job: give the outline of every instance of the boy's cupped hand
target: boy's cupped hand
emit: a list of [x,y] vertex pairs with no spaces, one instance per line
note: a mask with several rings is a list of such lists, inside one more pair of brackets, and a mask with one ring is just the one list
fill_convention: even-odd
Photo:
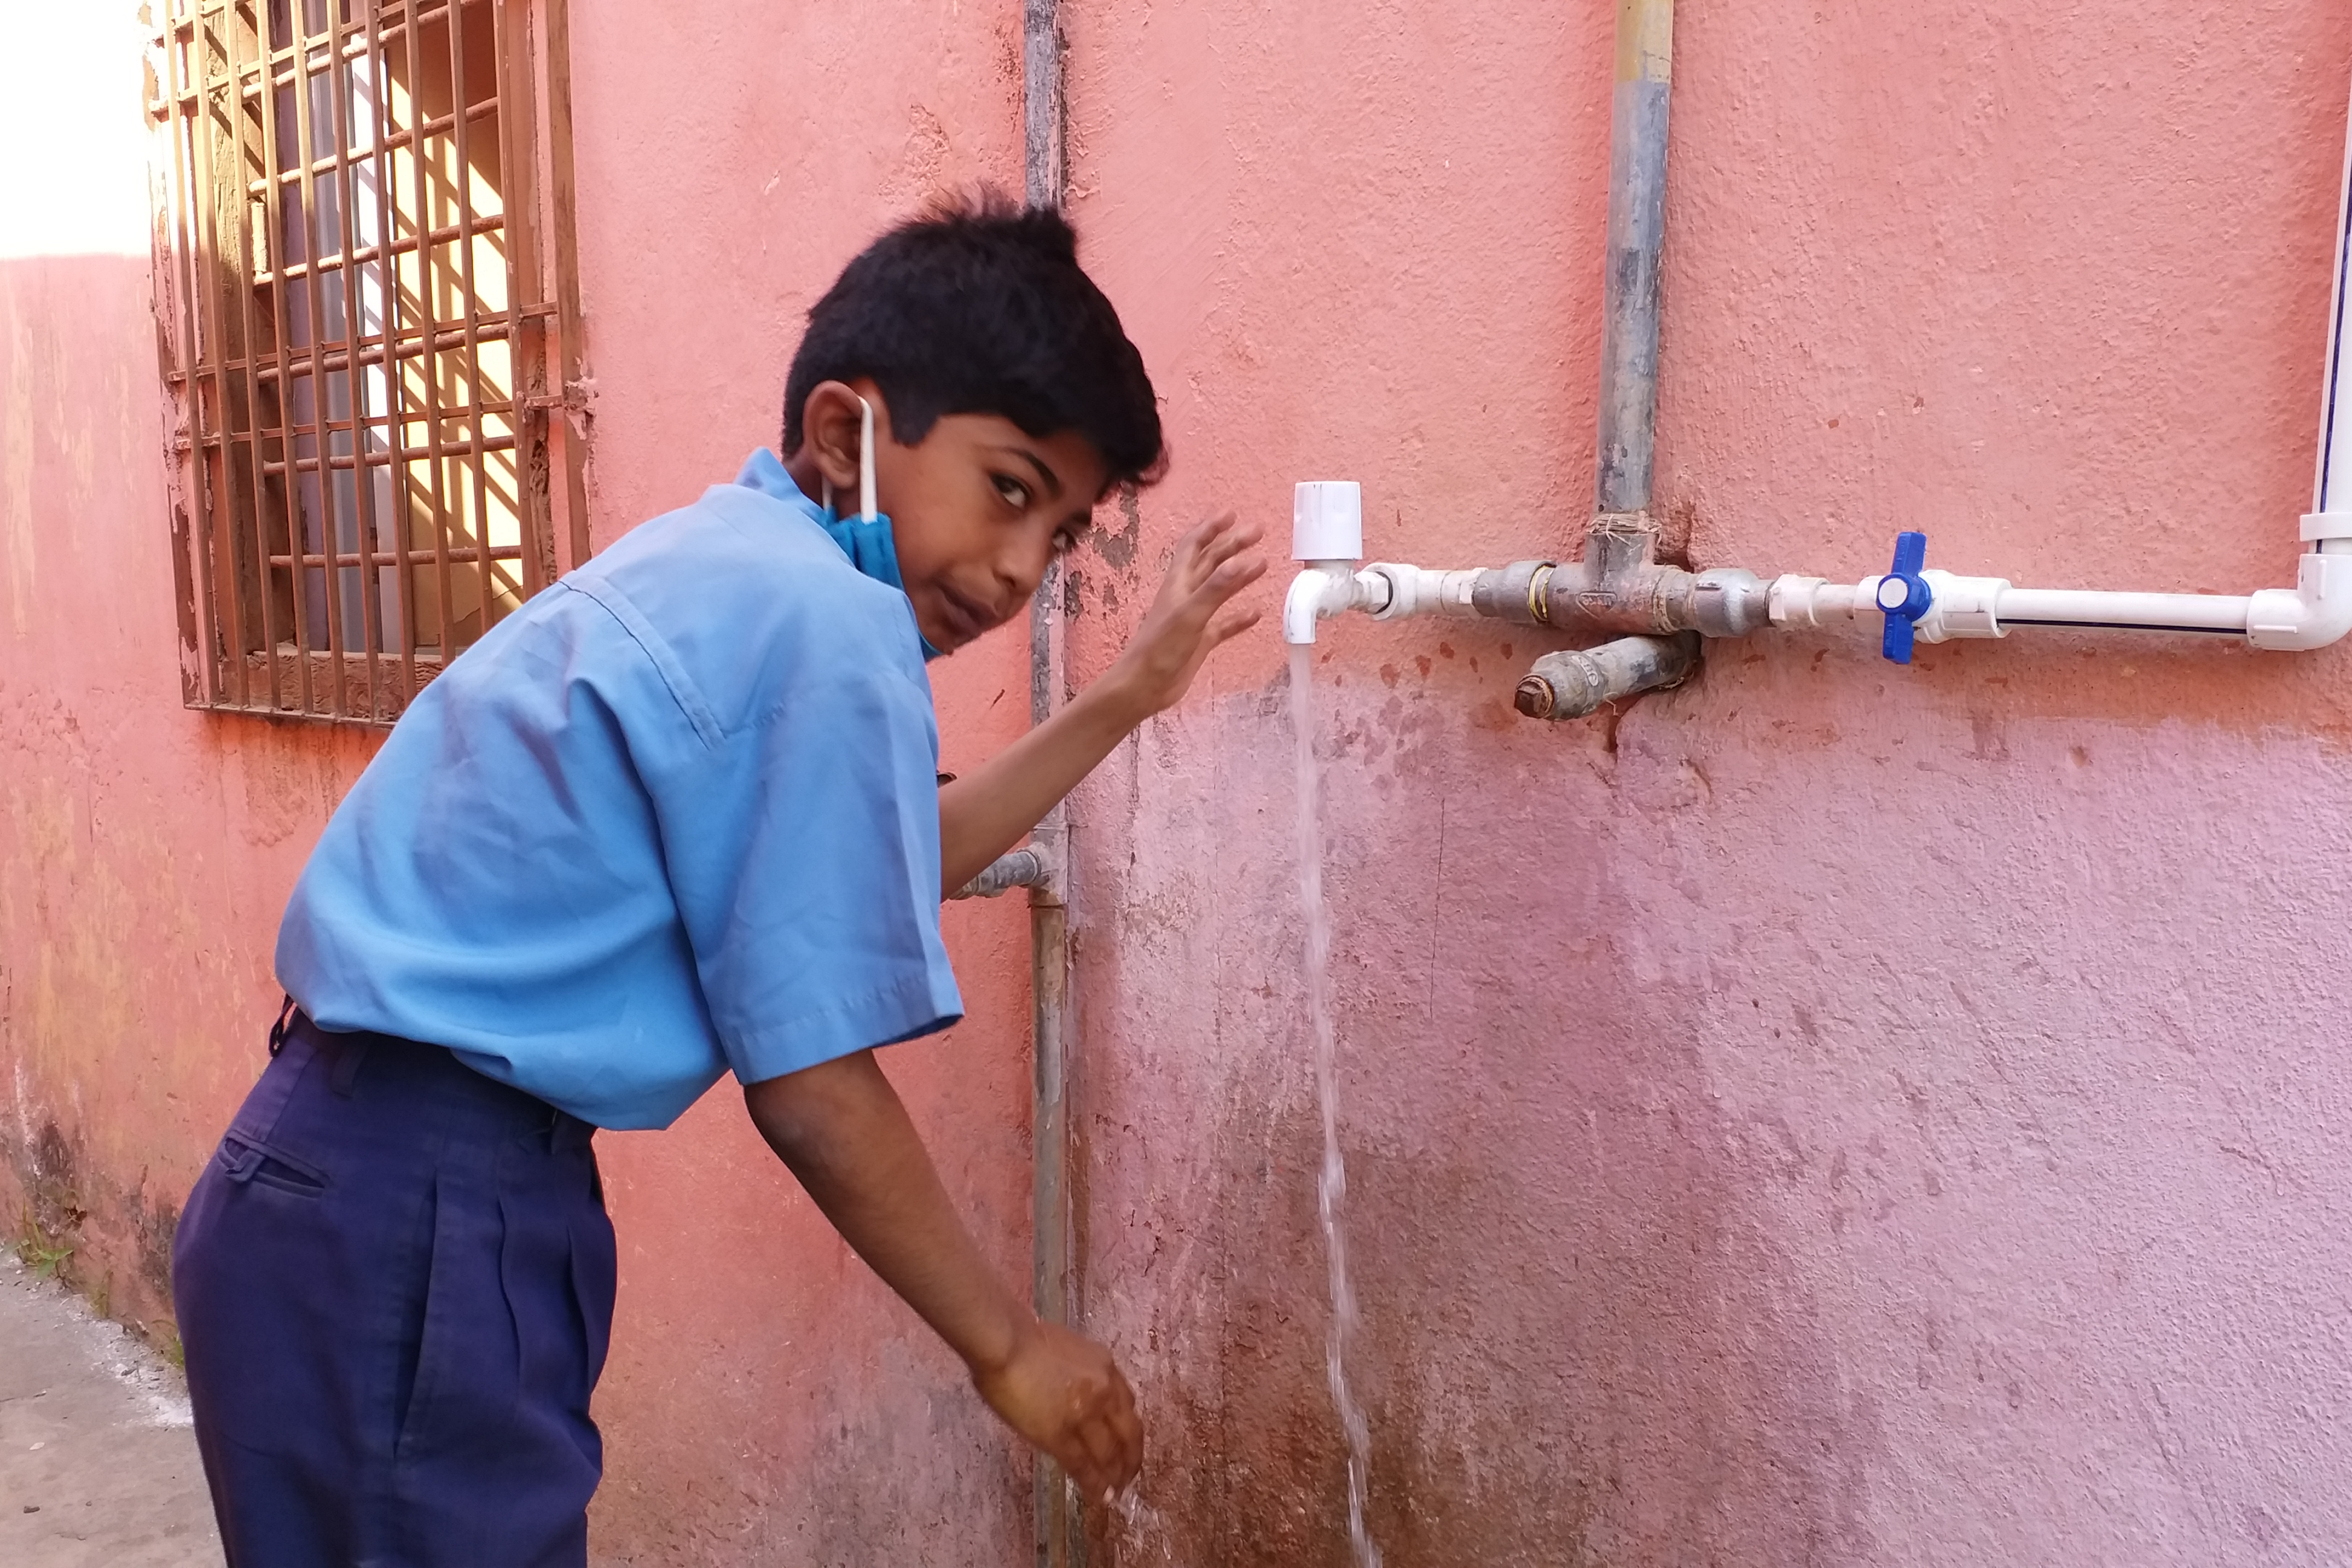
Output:
[[1015,1432],[1059,1463],[1088,1499],[1099,1500],[1125,1487],[1139,1472],[1142,1456],[1142,1429],[1131,1389],[1107,1348],[1057,1325],[1032,1321],[1002,1364],[974,1371],[974,1383],[984,1400]]
[[1261,612],[1229,608],[1231,599],[1265,575],[1267,561],[1255,549],[1264,535],[1260,525],[1241,523],[1228,511],[1201,523],[1180,540],[1156,598],[1133,637],[1106,677],[1131,705],[1139,719],[1164,710],[1181,700],[1211,650],[1259,622]]

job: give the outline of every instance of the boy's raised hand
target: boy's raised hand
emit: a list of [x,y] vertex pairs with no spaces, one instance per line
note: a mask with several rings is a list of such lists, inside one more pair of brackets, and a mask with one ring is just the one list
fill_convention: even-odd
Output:
[[1127,647],[1103,677],[1019,741],[965,778],[943,786],[940,795],[942,886],[958,889],[1013,845],[1141,722],[1181,700],[1210,651],[1258,622],[1259,612],[1230,607],[1235,595],[1265,574],[1266,562],[1255,550],[1263,530],[1239,524],[1229,512],[1201,524],[1180,540],[1155,600]]
[[1106,1348],[1066,1329],[1042,1321],[1029,1322],[1002,1365],[973,1366],[974,1385],[992,1409],[1015,1432],[1060,1464],[1088,1500],[1100,1500],[1126,1486],[1140,1469],[1143,1436],[1131,1389]]
[[1259,524],[1240,524],[1232,512],[1222,513],[1195,527],[1181,538],[1154,601],[1130,642],[1102,680],[1135,708],[1138,719],[1163,710],[1181,700],[1207,655],[1223,643],[1259,622],[1260,611],[1228,609],[1234,595],[1265,575],[1267,561],[1255,549],[1264,535]]

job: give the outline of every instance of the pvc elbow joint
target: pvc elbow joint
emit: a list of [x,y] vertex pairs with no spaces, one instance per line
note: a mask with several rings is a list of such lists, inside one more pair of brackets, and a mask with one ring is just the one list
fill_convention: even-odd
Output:
[[2316,548],[2300,556],[2297,588],[2258,591],[2250,599],[2247,620],[2247,640],[2258,648],[2284,651],[2308,650],[2332,645],[2352,631],[2352,539],[2325,538]]
[[1283,613],[1284,642],[1292,646],[1310,646],[1317,640],[1317,622],[1321,618],[1341,613],[1353,605],[1356,574],[1352,561],[1320,561],[1308,563],[1295,577],[1286,595]]

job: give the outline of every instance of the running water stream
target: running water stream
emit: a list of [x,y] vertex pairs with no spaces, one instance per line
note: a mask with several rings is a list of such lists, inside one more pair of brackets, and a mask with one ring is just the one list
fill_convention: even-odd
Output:
[[1365,1514],[1370,1454],[1369,1426],[1347,1380],[1346,1352],[1357,1324],[1357,1309],[1348,1267],[1344,1217],[1345,1168],[1338,1134],[1336,1037],[1329,996],[1330,926],[1323,895],[1318,776],[1313,750],[1312,645],[1290,647],[1289,681],[1295,738],[1300,891],[1306,921],[1306,981],[1324,1146],[1318,1179],[1318,1208],[1327,1247],[1332,1313],[1327,1337],[1327,1374],[1348,1447],[1349,1530],[1356,1568],[1380,1568],[1381,1556],[1367,1530]]

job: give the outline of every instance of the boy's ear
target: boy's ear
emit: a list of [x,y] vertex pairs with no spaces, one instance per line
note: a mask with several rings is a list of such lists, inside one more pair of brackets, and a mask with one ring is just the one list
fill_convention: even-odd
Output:
[[873,405],[877,447],[888,437],[887,407],[877,386],[863,379],[856,384],[832,380],[823,382],[811,390],[803,406],[803,441],[812,453],[823,478],[838,492],[845,493],[854,506],[859,479],[863,412],[861,395]]

